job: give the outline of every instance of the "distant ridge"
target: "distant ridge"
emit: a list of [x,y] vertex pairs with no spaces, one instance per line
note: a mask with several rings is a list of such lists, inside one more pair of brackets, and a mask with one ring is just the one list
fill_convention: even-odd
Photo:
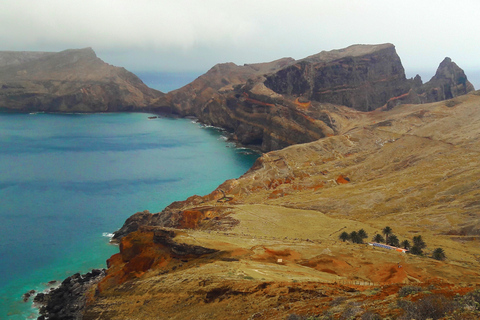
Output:
[[34,111],[57,112],[100,112],[123,111],[142,111],[146,109],[164,93],[148,88],[138,77],[123,68],[111,66],[98,58],[92,48],[83,49],[72,49],[59,52],[18,52],[6,51],[0,52],[0,109],[4,109],[25,112]]

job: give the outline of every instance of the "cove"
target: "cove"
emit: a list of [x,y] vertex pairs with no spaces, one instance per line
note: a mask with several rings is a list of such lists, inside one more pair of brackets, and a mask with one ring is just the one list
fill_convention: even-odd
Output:
[[16,319],[37,318],[31,301],[22,302],[22,294],[32,289],[44,290],[50,280],[61,280],[77,272],[86,272],[93,268],[104,268],[106,258],[119,251],[117,247],[109,244],[108,234],[118,229],[129,216],[138,211],[158,212],[174,201],[183,200],[195,194],[204,195],[209,193],[225,180],[238,177],[249,169],[259,155],[245,149],[239,149],[227,141],[219,130],[202,126],[187,119],[160,118],[149,120],[149,114],[127,113],[108,114],[0,114],[0,244],[0,319]]

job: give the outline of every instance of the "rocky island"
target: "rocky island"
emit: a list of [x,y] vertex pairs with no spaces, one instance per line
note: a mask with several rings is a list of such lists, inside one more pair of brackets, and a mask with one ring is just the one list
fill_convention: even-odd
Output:
[[[44,297],[43,317],[54,319],[108,319],[327,319],[440,318],[453,315],[459,319],[475,319],[479,313],[479,211],[480,95],[469,82],[463,71],[448,57],[441,63],[434,77],[424,84],[420,77],[408,79],[392,44],[362,45],[317,54],[298,61],[287,58],[268,63],[239,66],[230,63],[217,65],[189,85],[165,95],[159,94],[144,104],[146,108],[180,116],[196,116],[201,122],[226,128],[237,141],[265,151],[253,167],[240,178],[226,181],[210,194],[172,203],[161,212],[153,214],[147,211],[133,214],[113,236],[121,251],[108,259],[106,272],[95,272],[99,276],[81,294],[82,305],[67,315],[72,306],[53,297],[56,307],[49,306],[49,297]],[[382,240],[382,234],[392,246],[412,249],[410,254],[365,244]],[[81,275],[74,279],[83,283]]]

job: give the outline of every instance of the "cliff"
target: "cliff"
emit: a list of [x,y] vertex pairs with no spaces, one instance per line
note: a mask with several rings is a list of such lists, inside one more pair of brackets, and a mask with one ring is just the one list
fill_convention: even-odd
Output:
[[[374,46],[356,46],[319,54],[297,61],[287,58],[264,64],[237,66],[233,64],[218,65],[185,87],[162,97],[155,103],[156,110],[184,116],[195,115],[203,122],[228,128],[238,141],[268,150],[241,178],[226,181],[210,194],[172,203],[160,213],[139,212],[128,219],[114,237],[121,251],[109,259],[105,278],[89,289],[90,295],[83,312],[84,319],[199,319],[303,319],[309,316],[329,318],[440,318],[454,312],[462,319],[476,314],[478,291],[469,297],[470,292],[480,287],[478,267],[479,209],[478,157],[480,150],[480,93],[473,90],[462,70],[449,59],[442,62],[436,75],[424,85],[419,77],[407,80],[393,46],[386,44]],[[406,254],[339,240],[340,233],[364,229],[370,239],[381,231],[389,225],[400,241],[421,235],[428,245],[422,255]],[[442,261],[431,259],[435,248],[444,248],[448,259]],[[472,301],[468,308],[459,302]]]
[[137,77],[123,68],[115,67],[108,64],[99,59],[91,48],[71,50],[59,52],[0,52],[0,109],[24,112],[34,111],[57,112],[99,112],[122,111],[140,111],[147,110],[163,93],[149,88]]
[[168,94],[156,104],[158,110],[183,116],[194,116],[204,123],[224,128],[233,133],[233,138],[243,144],[258,148],[263,151],[278,150],[293,144],[309,142],[341,132],[344,128],[344,123],[350,112],[343,107],[359,111],[371,111],[382,107],[389,108],[402,103],[425,103],[448,99],[474,90],[462,70],[452,62],[447,60],[440,65],[437,75],[424,85],[420,79],[406,79],[404,69],[393,45],[389,44],[380,45],[356,45],[343,49],[324,52],[296,61],[289,57],[269,63],[239,66],[232,63],[216,66],[187,86]]
[[[465,318],[471,316],[474,309],[463,309],[452,301],[468,301],[468,292],[480,287],[478,267],[479,245],[478,197],[480,193],[478,159],[480,148],[480,94],[474,93],[435,103],[397,106],[387,111],[366,113],[352,110],[344,131],[330,137],[264,154],[247,173],[237,179],[227,181],[210,194],[173,203],[160,213],[141,212],[129,218],[115,236],[120,245],[120,253],[109,258],[107,276],[97,285],[97,292],[85,309],[84,319],[126,319],[134,317],[145,319],[197,319],[201,317],[216,319],[285,319],[289,317],[326,316],[341,318],[420,318],[422,300],[444,316],[455,310]],[[428,245],[423,255],[405,254],[338,240],[341,233],[362,229],[368,233],[368,240],[386,226],[390,226],[400,241],[421,235]],[[437,247],[445,249],[448,258],[442,262],[430,258]]]

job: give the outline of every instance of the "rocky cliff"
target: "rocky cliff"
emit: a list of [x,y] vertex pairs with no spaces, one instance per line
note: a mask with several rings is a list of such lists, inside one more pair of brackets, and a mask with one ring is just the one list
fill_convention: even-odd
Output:
[[140,111],[147,110],[163,93],[149,88],[137,77],[123,68],[115,67],[108,64],[99,59],[91,48],[76,50],[68,50],[56,53],[52,52],[0,52],[0,108],[3,109],[23,112],[32,111],[59,112],[99,112],[122,111]]
[[[478,273],[480,192],[478,158],[480,147],[480,94],[473,90],[462,70],[449,59],[442,62],[436,75],[424,85],[419,77],[407,80],[392,44],[374,46],[358,46],[320,54],[298,61],[286,58],[267,64],[237,66],[233,64],[218,65],[186,87],[160,98],[155,108],[182,116],[195,115],[203,122],[228,128],[243,143],[257,145],[266,150],[285,148],[266,153],[240,178],[226,181],[209,195],[192,197],[172,204],[159,213],[140,212],[129,218],[114,237],[121,251],[109,259],[106,277],[93,287],[84,310],[84,319],[303,319],[311,316],[342,319],[417,318],[439,318],[455,312],[459,318],[476,318],[479,292],[467,295],[480,285]],[[339,234],[363,229],[370,239],[386,227],[390,226],[400,242],[421,235],[427,244],[422,255],[405,254],[340,240]],[[447,259],[442,261],[430,258],[437,247],[445,249]],[[468,307],[460,307],[459,301],[472,301]],[[323,78],[330,74],[332,82]]]
[[277,150],[293,144],[309,142],[328,136],[337,134],[343,130],[344,116],[338,110],[345,106],[356,111],[371,111],[382,107],[389,108],[402,103],[423,103],[449,99],[474,90],[461,69],[448,59],[442,62],[436,75],[433,79],[424,85],[419,78],[407,79],[402,65],[393,45],[389,44],[380,45],[356,45],[343,49],[324,52],[297,61],[287,58],[264,64],[238,66],[232,63],[218,65],[189,85],[168,94],[158,102],[157,109],[166,112],[198,117],[201,122],[224,128],[232,132],[234,139],[245,145],[255,146],[263,151]]
[[[108,260],[107,276],[99,284],[95,295],[85,309],[84,319],[127,319],[135,317],[146,319],[197,319],[201,317],[215,319],[296,319],[309,316],[337,318],[421,318],[421,301],[439,311],[442,317],[455,312],[462,318],[474,317],[475,309],[458,307],[471,297],[467,293],[480,287],[478,267],[479,211],[478,155],[480,151],[480,93],[473,93],[435,103],[397,106],[385,111],[364,113],[344,107],[350,114],[343,130],[336,135],[264,154],[247,173],[237,179],[227,181],[209,195],[192,197],[172,204],[159,213],[142,212],[132,216],[116,234],[121,252]],[[423,255],[406,254],[338,240],[341,233],[362,229],[369,234],[367,241],[386,226],[390,226],[400,242],[421,235],[427,244]],[[445,250],[448,259],[440,261],[431,258],[434,249],[439,247]],[[423,319],[433,315],[425,313]]]

